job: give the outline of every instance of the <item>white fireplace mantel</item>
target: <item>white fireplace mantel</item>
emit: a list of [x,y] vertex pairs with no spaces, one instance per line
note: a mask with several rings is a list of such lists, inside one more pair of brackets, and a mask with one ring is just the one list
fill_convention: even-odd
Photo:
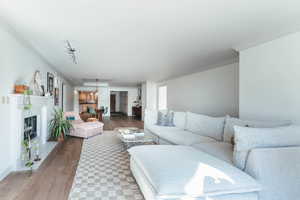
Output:
[[33,116],[37,116],[37,138],[34,139],[39,143],[40,149],[40,153],[42,160],[34,165],[34,169],[38,168],[38,167],[51,151],[55,147],[56,143],[51,142],[47,142],[49,137],[48,128],[48,123],[50,119],[53,112],[54,104],[53,97],[30,96],[32,107],[29,111],[24,110],[24,95],[20,94],[11,94],[10,97],[10,111],[11,125],[10,123],[11,131],[11,139],[12,155],[13,161],[14,171],[18,171],[26,169],[24,166],[24,162],[21,158],[23,150],[24,130],[24,119]]

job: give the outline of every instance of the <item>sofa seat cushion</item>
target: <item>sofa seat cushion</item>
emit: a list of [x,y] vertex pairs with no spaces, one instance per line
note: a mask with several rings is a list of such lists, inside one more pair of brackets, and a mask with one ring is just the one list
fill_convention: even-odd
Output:
[[161,145],[146,145],[131,148],[129,152],[132,158],[143,172],[148,181],[153,187],[157,195],[156,196],[163,199],[184,198],[210,197],[210,196],[245,193],[260,191],[260,186],[256,181],[242,171],[229,164],[206,153],[187,146]]
[[149,130],[159,137],[170,142],[171,143],[179,145],[191,145],[196,143],[207,142],[215,142],[217,141],[213,138],[208,137],[195,134],[191,132],[180,129],[176,127],[163,127],[155,125],[148,127]]
[[171,132],[183,130],[184,129],[181,129],[177,127],[167,127],[155,125],[149,125],[151,126],[147,126],[148,131],[149,130],[156,135],[159,136],[163,135],[166,131],[167,134],[167,132]]
[[203,143],[193,144],[192,146],[196,149],[200,150],[218,158],[231,164],[233,163],[233,145],[229,143],[225,142],[211,142],[207,143]]

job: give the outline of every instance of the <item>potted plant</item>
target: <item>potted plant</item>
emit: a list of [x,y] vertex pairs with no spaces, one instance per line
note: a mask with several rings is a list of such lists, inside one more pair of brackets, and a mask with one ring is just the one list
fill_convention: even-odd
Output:
[[25,166],[29,168],[30,168],[31,173],[32,172],[32,168],[34,164],[33,160],[32,159],[32,146],[30,138],[30,136],[26,139],[24,139],[23,144],[25,151],[23,156],[23,160],[25,160]]
[[65,135],[71,131],[72,125],[69,120],[67,120],[64,116],[64,112],[60,109],[54,109],[54,118],[50,120],[49,125],[49,127],[51,135],[51,139],[56,140],[60,142],[64,141]]

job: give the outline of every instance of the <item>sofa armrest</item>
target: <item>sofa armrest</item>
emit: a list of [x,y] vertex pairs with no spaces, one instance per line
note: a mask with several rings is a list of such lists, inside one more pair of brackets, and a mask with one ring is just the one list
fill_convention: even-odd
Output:
[[247,160],[245,172],[247,173],[257,180],[262,186],[262,190],[259,194],[259,200],[278,200],[295,199],[299,198],[300,194],[300,147],[285,147],[283,148],[267,148],[255,149],[250,152]]

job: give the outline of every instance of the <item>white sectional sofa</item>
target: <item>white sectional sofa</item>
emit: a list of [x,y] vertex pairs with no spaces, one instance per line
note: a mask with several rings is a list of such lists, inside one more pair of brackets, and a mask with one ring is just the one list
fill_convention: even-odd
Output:
[[[180,112],[174,112],[174,127],[168,127],[160,126],[156,125],[157,119],[158,111],[154,110],[145,110],[145,131],[150,134],[157,138],[157,141],[161,144],[191,145],[196,143],[205,142],[215,142],[222,139],[223,130],[224,128],[225,118],[213,118],[213,123],[211,122],[211,118],[206,117],[203,115],[197,115],[192,113]],[[200,132],[202,128],[204,130],[201,135],[197,133]],[[200,120],[202,124],[198,124]]]
[[[187,112],[174,112],[174,127],[156,126],[157,112],[147,110],[145,117],[145,132],[154,136],[161,145],[144,146],[134,147],[129,150],[131,157],[131,170],[147,200],[264,200],[294,200],[299,199],[300,193],[300,127],[290,125],[290,121],[276,122],[260,122],[248,121],[227,117],[216,118]],[[235,146],[230,143],[234,134]]]

